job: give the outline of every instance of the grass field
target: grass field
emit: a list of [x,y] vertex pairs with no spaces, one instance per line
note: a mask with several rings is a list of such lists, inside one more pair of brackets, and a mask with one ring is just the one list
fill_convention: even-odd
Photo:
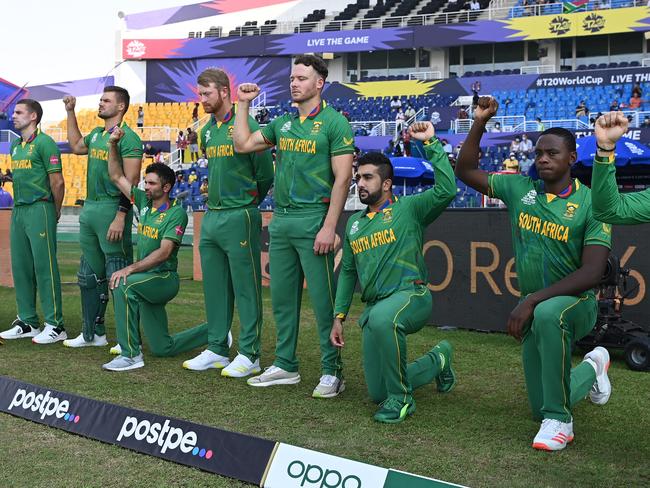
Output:
[[[476,487],[641,487],[650,485],[650,374],[629,371],[620,357],[613,361],[610,374],[615,393],[604,408],[582,401],[574,411],[575,442],[564,451],[550,454],[533,450],[530,445],[539,425],[530,419],[517,343],[505,335],[439,330],[430,326],[409,338],[409,355],[416,358],[444,337],[456,346],[457,389],[447,395],[436,394],[434,386],[416,391],[417,413],[402,424],[391,426],[373,422],[374,405],[367,399],[361,366],[359,331],[355,321],[361,311],[357,301],[348,323],[344,354],[347,389],[340,397],[329,400],[315,400],[309,396],[319,377],[319,356],[311,308],[305,299],[299,348],[302,381],[299,385],[254,390],[242,380],[221,378],[215,371],[195,373],[181,369],[181,362],[195,353],[176,358],[159,359],[145,353],[145,368],[125,373],[102,372],[101,364],[109,359],[107,347],[70,350],[61,345],[35,346],[28,340],[6,342],[0,349],[0,373],[28,382],[84,396],[300,446],[369,463]],[[77,436],[0,413],[0,487],[101,487],[110,485],[148,487],[177,486],[241,487],[245,484]],[[182,281],[180,295],[167,307],[173,330],[180,330],[205,320],[201,282]],[[63,286],[64,312],[69,336],[74,337],[81,331],[78,286],[69,284]],[[60,244],[59,259],[64,282],[75,282],[79,253],[77,244]],[[264,290],[265,322],[262,364],[267,367],[272,360],[275,335],[268,291]],[[15,316],[14,290],[0,287],[0,324],[7,327]],[[180,253],[181,277],[191,277],[191,249],[183,248]],[[113,319],[110,310],[107,317],[109,336],[114,339]]]

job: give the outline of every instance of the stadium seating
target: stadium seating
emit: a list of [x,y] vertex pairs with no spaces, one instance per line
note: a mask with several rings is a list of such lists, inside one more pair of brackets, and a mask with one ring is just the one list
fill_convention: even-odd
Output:
[[[516,6],[511,9],[510,17],[515,18],[535,14],[548,15],[561,14],[563,11],[563,4],[559,0],[558,2],[544,5],[535,5],[534,2],[529,1],[526,7],[524,0],[519,0]],[[591,0],[584,6],[579,11],[588,11],[601,10],[604,8],[627,8],[635,6],[635,0]],[[642,6],[646,4],[638,1],[637,1],[636,4]]]

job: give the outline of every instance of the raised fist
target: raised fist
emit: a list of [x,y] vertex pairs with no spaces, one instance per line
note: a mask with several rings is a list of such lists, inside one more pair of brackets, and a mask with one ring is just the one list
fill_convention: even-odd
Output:
[[434,136],[435,132],[434,127],[432,123],[428,121],[419,121],[421,122],[416,122],[410,125],[408,131],[411,138],[417,140],[422,141],[426,141],[430,139]]
[[65,109],[68,113],[74,111],[76,104],[76,98],[72,96],[68,95],[66,95],[63,99],[63,104],[64,102]]
[[492,118],[497,113],[499,105],[495,98],[489,97],[480,97],[477,104],[476,108],[474,110],[474,120],[478,122],[486,122]]
[[622,112],[618,111],[619,112],[609,112],[602,115],[597,119],[594,127],[597,145],[604,149],[614,149],[617,141],[628,131],[629,122],[627,118]]
[[124,131],[119,127],[115,127],[111,132],[109,139],[109,143],[113,144],[119,142],[119,140],[123,137],[124,133]]
[[260,90],[259,86],[253,83],[244,83],[239,85],[237,95],[239,101],[250,102],[256,98],[259,94]]

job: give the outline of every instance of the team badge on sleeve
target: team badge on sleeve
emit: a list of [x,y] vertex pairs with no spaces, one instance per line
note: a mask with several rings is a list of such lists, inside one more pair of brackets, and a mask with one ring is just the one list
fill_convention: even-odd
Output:
[[59,159],[56,155],[52,155],[49,160],[49,161],[51,165],[55,165],[59,164]]
[[185,230],[183,227],[179,225],[180,226],[176,226],[175,231],[177,236],[182,236],[184,234],[184,230]]

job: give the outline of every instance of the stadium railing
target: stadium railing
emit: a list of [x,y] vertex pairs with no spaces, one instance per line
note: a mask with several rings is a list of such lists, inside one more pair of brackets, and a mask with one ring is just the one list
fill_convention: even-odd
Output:
[[417,72],[408,72],[408,79],[411,80],[416,79],[414,80],[419,80],[423,81],[432,80],[442,79],[443,77],[441,71],[421,71]]

